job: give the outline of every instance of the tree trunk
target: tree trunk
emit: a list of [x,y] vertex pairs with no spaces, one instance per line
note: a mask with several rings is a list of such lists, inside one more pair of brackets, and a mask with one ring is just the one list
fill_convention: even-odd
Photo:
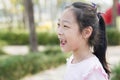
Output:
[[117,9],[118,5],[117,7],[118,3],[118,0],[113,0],[113,3],[112,14],[113,12],[112,17],[112,23],[113,27],[116,27],[116,18],[118,14],[117,13]]
[[29,28],[30,33],[29,37],[30,35],[30,50],[33,52],[37,52],[38,51],[37,47],[38,43],[37,45],[37,40],[36,35],[34,22],[34,18],[33,5],[32,0],[24,0],[25,10],[25,23],[28,28]]

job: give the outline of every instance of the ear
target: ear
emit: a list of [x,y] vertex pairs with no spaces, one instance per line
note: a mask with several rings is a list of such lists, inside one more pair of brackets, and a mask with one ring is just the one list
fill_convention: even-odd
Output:
[[86,39],[87,39],[91,36],[93,29],[91,26],[86,27],[84,30],[83,28],[82,35],[85,40]]

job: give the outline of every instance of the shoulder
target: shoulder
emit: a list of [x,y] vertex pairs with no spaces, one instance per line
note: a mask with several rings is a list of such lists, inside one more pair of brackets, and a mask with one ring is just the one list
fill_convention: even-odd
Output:
[[[89,64],[89,67],[86,72],[83,76],[85,80],[108,80],[108,76],[106,72],[104,70],[101,64],[97,58],[98,57],[94,57],[93,61],[91,60]],[[92,62],[91,63],[91,61],[92,61]]]
[[[65,80],[71,80],[69,79],[74,80],[76,79],[73,78],[78,78],[76,80],[78,79],[79,80],[79,79],[82,80],[100,80],[98,79],[103,80],[108,80],[107,77],[107,75],[102,66],[97,57],[92,57],[81,62],[76,64],[71,64],[71,59],[72,61],[73,57],[72,55],[68,60],[67,58],[67,63],[66,76],[64,76],[68,78]],[[74,79],[71,79],[72,78]]]
[[86,75],[84,77],[85,80],[108,80],[108,77],[106,73],[99,67],[100,68],[95,68],[92,70]]

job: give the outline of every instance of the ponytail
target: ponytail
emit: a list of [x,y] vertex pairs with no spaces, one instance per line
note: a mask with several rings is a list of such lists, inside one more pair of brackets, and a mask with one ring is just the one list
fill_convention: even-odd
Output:
[[95,45],[94,46],[94,53],[93,54],[97,56],[102,65],[104,69],[108,75],[109,77],[110,72],[108,68],[108,66],[106,60],[106,56],[107,42],[106,35],[106,31],[105,26],[106,28],[104,20],[99,12],[97,15],[99,19],[99,28],[100,32],[99,36],[100,34],[99,39],[99,43]]

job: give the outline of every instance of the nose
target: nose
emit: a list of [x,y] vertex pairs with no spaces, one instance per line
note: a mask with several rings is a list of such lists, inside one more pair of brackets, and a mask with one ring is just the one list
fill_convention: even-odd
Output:
[[57,34],[59,35],[63,35],[63,31],[61,27],[58,27],[57,30]]

